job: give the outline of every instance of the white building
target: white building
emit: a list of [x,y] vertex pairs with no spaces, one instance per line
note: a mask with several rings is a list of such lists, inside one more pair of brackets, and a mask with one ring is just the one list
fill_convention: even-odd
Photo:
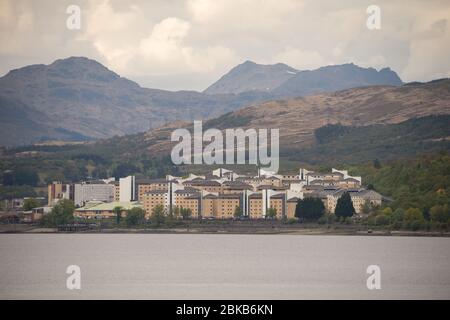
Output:
[[135,200],[135,176],[127,176],[129,177],[121,178],[119,180],[119,201],[122,202],[130,202]]
[[362,184],[362,180],[361,176],[351,176],[349,175],[347,170],[340,170],[333,168],[332,169],[332,173],[339,173],[343,174],[343,179],[354,179],[358,181],[359,181],[360,184]]
[[110,184],[107,184],[102,181],[98,181],[96,182],[85,182],[74,185],[74,204],[77,206],[84,206],[85,203],[89,201],[97,201],[110,202],[114,201],[114,196],[115,192],[114,185]]

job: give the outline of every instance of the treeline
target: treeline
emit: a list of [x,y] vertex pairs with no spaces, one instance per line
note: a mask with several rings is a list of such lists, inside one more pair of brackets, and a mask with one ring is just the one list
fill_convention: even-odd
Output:
[[447,151],[434,155],[426,155],[411,159],[390,161],[375,161],[362,165],[354,166],[349,169],[351,174],[361,175],[366,186],[374,189],[383,195],[392,199],[385,208],[375,208],[371,213],[369,223],[375,225],[390,226],[394,228],[426,229],[433,228],[447,228],[450,221],[450,155]]
[[150,158],[137,158],[133,160],[125,161],[112,158],[108,161],[106,156],[101,156],[84,152],[80,153],[74,153],[73,151],[69,154],[62,153],[46,154],[40,156],[27,158],[8,158],[0,160],[0,199],[4,199],[17,197],[32,196],[36,195],[33,188],[45,186],[53,181],[61,181],[67,183],[71,183],[89,179],[101,179],[111,177],[121,178],[130,175],[144,176],[152,178],[165,177],[167,174],[178,175],[182,174],[179,167],[172,164],[170,156]]
[[393,201],[390,205],[393,209],[400,208],[407,209],[411,207],[418,208],[424,212],[425,216],[429,216],[429,210],[435,205],[450,205],[450,156],[449,152],[442,152],[435,155],[426,155],[411,159],[388,161],[374,161],[370,163],[350,167],[350,174],[362,175],[364,184],[386,196],[390,197]]
[[339,124],[330,124],[317,129],[314,132],[316,143],[307,148],[293,149],[289,146],[281,146],[280,155],[284,158],[294,161],[298,161],[312,165],[345,165],[363,163],[377,158],[381,160],[390,160],[413,157],[422,154],[430,154],[445,150],[450,150],[450,141],[446,138],[450,136],[450,114],[410,119],[404,122],[396,124],[383,124],[364,126],[346,126]]

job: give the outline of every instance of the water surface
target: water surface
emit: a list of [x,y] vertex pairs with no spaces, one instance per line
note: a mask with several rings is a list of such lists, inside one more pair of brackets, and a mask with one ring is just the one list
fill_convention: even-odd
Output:
[[[271,299],[450,299],[450,238],[354,236],[249,235],[166,234],[0,234],[0,298],[5,299],[92,299]],[[81,290],[67,290],[66,285],[66,268],[70,265],[78,265],[81,269]],[[368,276],[366,270],[369,265],[378,265],[381,269],[381,290],[368,290],[366,284]]]

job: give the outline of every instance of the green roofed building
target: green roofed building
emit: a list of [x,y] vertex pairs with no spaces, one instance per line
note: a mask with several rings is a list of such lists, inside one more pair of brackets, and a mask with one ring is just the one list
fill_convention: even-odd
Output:
[[121,207],[121,216],[125,216],[127,211],[136,207],[143,208],[142,204],[136,201],[126,202],[118,202],[120,201],[110,202],[106,203],[97,201],[91,201],[87,202],[85,206],[75,210],[74,215],[75,217],[91,219],[94,218],[98,219],[103,218],[112,218],[116,216],[114,209],[117,207]]

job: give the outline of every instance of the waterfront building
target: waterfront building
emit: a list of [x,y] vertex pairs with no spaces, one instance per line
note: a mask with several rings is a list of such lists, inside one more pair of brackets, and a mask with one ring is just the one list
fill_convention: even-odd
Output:
[[[328,213],[333,213],[338,199],[345,191],[349,191],[357,214],[360,213],[365,203],[380,205],[383,197],[374,191],[361,188],[361,177],[351,177],[346,170],[332,169],[332,172],[318,173],[301,168],[298,174],[276,174],[263,170],[259,170],[256,176],[239,175],[230,170],[222,169],[215,169],[212,174],[200,175],[191,174],[187,177],[176,177],[168,175],[165,179],[136,179],[132,176],[122,178],[117,182],[111,179],[100,182],[90,182],[75,185],[75,204],[80,206],[92,200],[100,200],[104,202],[115,202],[130,203],[137,199],[141,204],[146,213],[146,218],[150,218],[156,205],[160,205],[164,207],[166,214],[173,213],[176,207],[190,209],[192,218],[221,219],[228,219],[233,218],[237,207],[241,209],[243,217],[251,219],[260,219],[267,218],[268,209],[272,208],[276,210],[276,219],[294,218],[297,201],[306,197],[314,197],[322,200]],[[62,197],[63,189],[61,185],[49,186],[53,198]],[[104,195],[99,190],[107,190]],[[91,216],[96,215],[90,211]],[[105,212],[103,216],[109,215]]]
[[59,181],[55,181],[48,185],[48,205],[51,206],[55,205],[57,202],[63,199],[73,200],[73,186],[72,186],[68,184],[63,184],[63,183]]
[[110,183],[106,183],[103,181],[100,180],[96,181],[90,181],[77,184],[74,184],[74,202],[75,206],[79,207],[84,206],[86,202],[91,201],[113,202],[115,199],[115,186]]
[[169,181],[165,179],[138,179],[136,180],[137,192],[137,200],[140,201],[144,194],[151,191],[167,191],[168,189],[168,185]]
[[143,208],[141,203],[135,201],[129,202],[112,202],[106,203],[99,201],[90,201],[84,206],[75,210],[74,215],[75,217],[89,219],[94,219],[115,218],[117,213],[113,210],[117,207],[121,207],[121,216],[126,218],[127,211],[137,207],[138,208]]
[[120,202],[127,202],[134,201],[136,197],[135,192],[135,176],[126,176],[128,177],[120,178],[119,181],[119,196]]

